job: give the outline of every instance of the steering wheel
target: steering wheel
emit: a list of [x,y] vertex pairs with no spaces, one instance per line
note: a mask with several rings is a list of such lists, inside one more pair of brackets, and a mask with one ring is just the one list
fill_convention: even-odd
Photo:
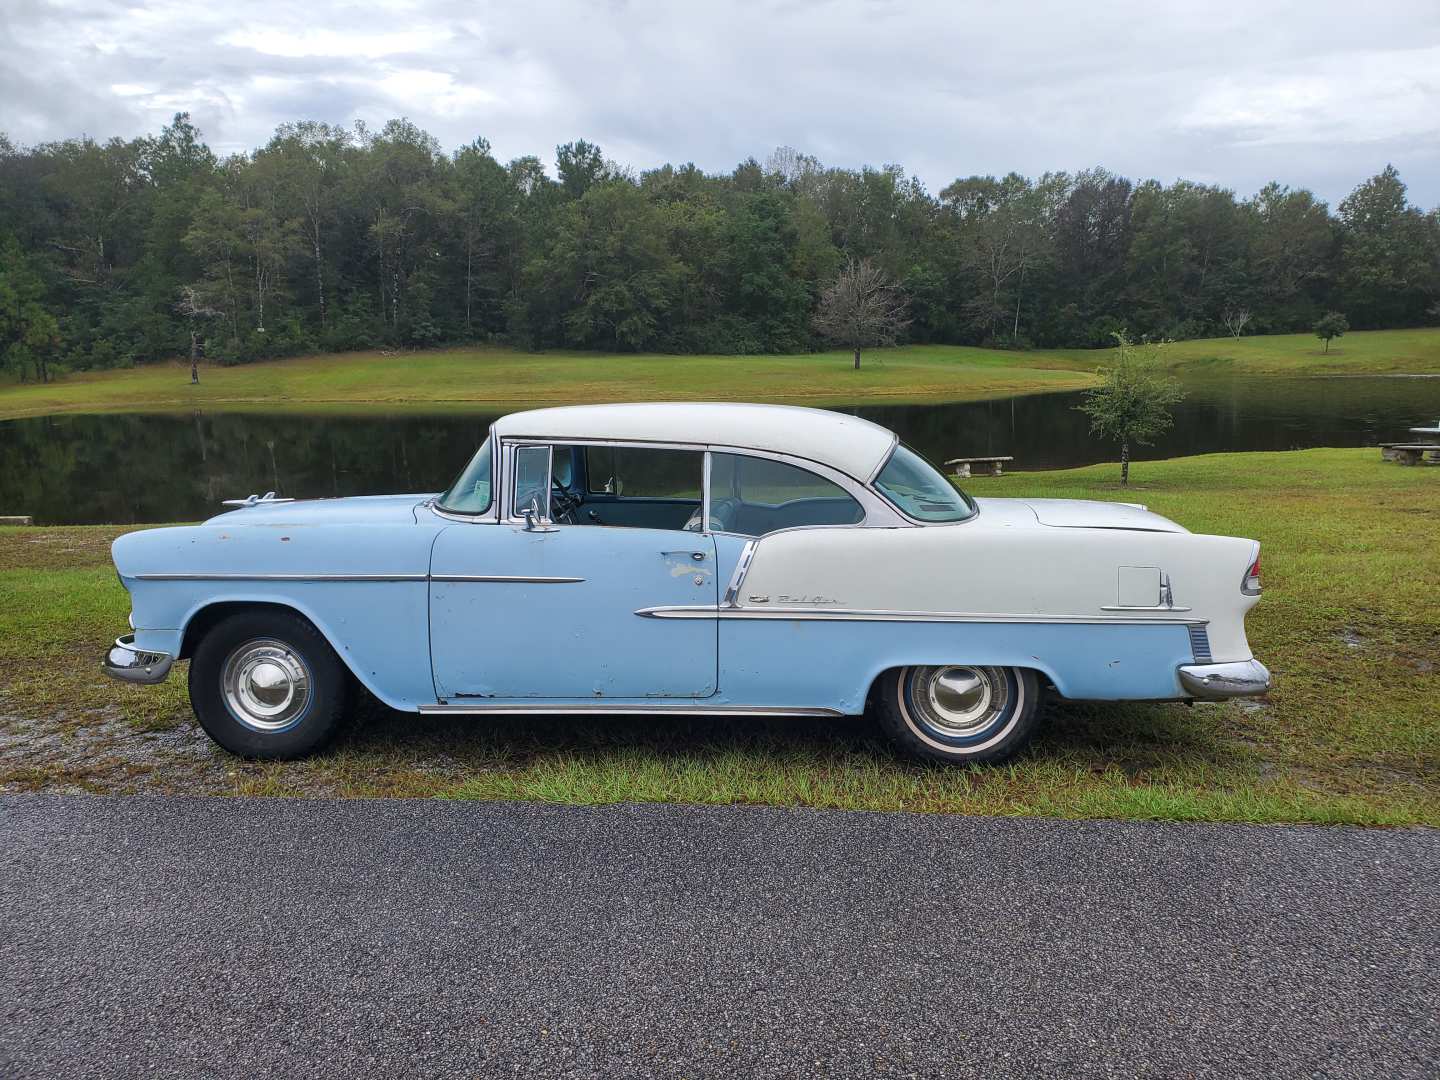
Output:
[[573,513],[582,503],[582,497],[571,492],[552,476],[551,485],[551,520],[568,524],[575,524]]

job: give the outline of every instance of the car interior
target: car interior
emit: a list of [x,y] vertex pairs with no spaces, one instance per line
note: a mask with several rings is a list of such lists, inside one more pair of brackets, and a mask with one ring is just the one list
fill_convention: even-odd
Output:
[[[601,445],[575,446],[554,446],[551,461],[551,520],[566,524],[700,531],[704,458],[702,451]],[[772,459],[716,452],[712,456],[709,530],[757,536],[780,529],[812,525],[854,525],[864,518],[863,508],[838,485],[806,469]]]

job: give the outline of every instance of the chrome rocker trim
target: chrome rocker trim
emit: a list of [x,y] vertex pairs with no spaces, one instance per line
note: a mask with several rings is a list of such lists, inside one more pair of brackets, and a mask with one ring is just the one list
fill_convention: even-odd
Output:
[[135,580],[154,581],[234,581],[238,582],[257,581],[311,582],[391,582],[428,581],[429,575],[425,573],[306,573],[264,572],[201,572],[197,573],[141,573],[134,575]]
[[418,712],[423,715],[610,715],[620,716],[641,715],[701,715],[727,717],[766,716],[820,718],[838,718],[846,714],[833,709],[817,707],[777,707],[699,704],[686,701],[673,704],[648,703],[644,704],[601,703],[583,701],[536,704],[495,701],[448,702],[432,705],[419,705]]
[[102,661],[102,669],[105,674],[117,680],[134,684],[149,685],[161,683],[167,678],[175,659],[168,653],[141,650],[134,647],[134,634],[129,634],[117,639]]
[[1182,665],[1178,669],[1180,682],[1189,696],[1204,700],[1226,700],[1231,698],[1263,694],[1271,688],[1272,682],[1268,669],[1259,661],[1252,659],[1248,661],[1207,664]]

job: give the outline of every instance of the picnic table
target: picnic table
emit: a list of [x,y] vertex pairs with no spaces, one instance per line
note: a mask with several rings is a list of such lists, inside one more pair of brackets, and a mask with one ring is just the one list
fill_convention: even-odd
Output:
[[982,469],[982,475],[986,474],[994,476],[1002,475],[1003,464],[1014,460],[1014,456],[983,456],[981,457],[966,457],[945,460],[945,465],[954,467],[952,475],[958,478],[966,478],[972,476],[972,467]]
[[1436,421],[1435,425],[1428,427],[1413,427],[1409,429],[1411,434],[1426,436],[1433,436],[1433,439],[1425,440],[1428,442],[1440,443],[1440,421]]

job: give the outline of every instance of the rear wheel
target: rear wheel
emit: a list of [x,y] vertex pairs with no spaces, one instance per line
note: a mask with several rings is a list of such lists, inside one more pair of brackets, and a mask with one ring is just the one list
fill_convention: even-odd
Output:
[[1029,741],[1034,731],[1039,701],[1039,684],[1034,671],[1021,668],[952,665],[906,667],[884,673],[878,689],[880,725],[891,741],[911,755],[926,760],[956,763],[997,763],[1010,757]]
[[225,618],[208,631],[195,648],[188,673],[191,704],[203,728],[220,745],[236,755],[253,758],[284,759],[300,757],[322,748],[340,732],[347,714],[349,673],[321,634],[307,620],[286,611],[258,610],[241,612]]

